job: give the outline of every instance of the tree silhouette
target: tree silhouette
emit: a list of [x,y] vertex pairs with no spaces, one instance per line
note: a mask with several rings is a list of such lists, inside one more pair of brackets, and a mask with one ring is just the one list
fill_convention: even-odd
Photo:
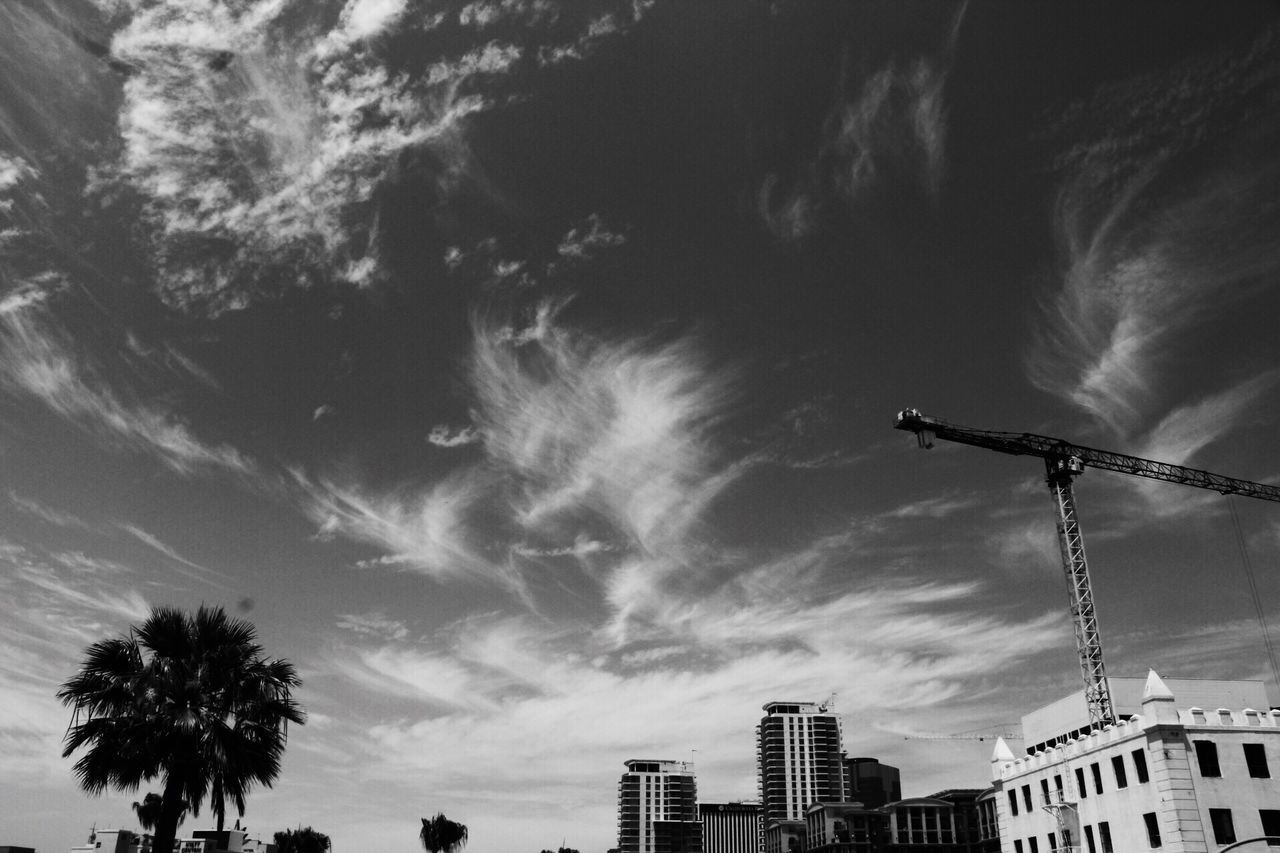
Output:
[[328,836],[315,830],[308,825],[294,830],[288,829],[274,833],[274,842],[277,848],[277,853],[326,853],[330,848],[331,843]]
[[109,788],[136,790],[142,782],[159,778],[164,785],[152,849],[165,852],[172,848],[178,822],[188,808],[196,817],[207,795],[220,823],[228,801],[243,815],[246,795],[256,783],[270,787],[278,775],[289,722],[301,724],[305,717],[290,692],[300,683],[290,662],[264,658],[251,623],[229,617],[221,608],[201,607],[193,616],[173,608],[157,608],[126,636],[103,640],[88,647],[81,670],[58,691],[58,696],[74,713],[65,740],[64,757],[85,748],[73,769],[82,788],[95,795]]
[[421,818],[422,826],[419,837],[424,848],[431,853],[457,853],[468,841],[468,828],[464,825],[450,820],[439,812],[433,819]]
[[[145,831],[149,832],[155,828],[159,820],[162,807],[162,797],[158,794],[149,791],[140,802],[134,801],[131,806],[137,817],[140,827]],[[187,808],[185,801],[177,824],[182,824]]]

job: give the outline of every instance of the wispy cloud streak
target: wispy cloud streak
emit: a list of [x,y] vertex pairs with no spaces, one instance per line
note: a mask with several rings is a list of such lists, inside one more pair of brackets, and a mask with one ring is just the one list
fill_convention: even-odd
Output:
[[110,444],[153,456],[178,474],[189,475],[201,470],[217,470],[247,476],[255,474],[255,465],[236,450],[224,445],[210,445],[197,438],[176,416],[153,406],[127,404],[99,378],[91,367],[75,358],[69,341],[50,323],[41,319],[39,306],[24,305],[0,311],[0,385],[6,392],[36,398],[52,411]]
[[[1168,399],[1170,373],[1198,342],[1194,330],[1246,301],[1280,271],[1280,157],[1258,141],[1275,127],[1275,114],[1259,112],[1257,94],[1276,85],[1275,40],[1263,36],[1246,55],[1190,61],[1171,74],[1140,77],[1098,94],[1091,102],[1075,106],[1061,124],[1062,130],[1086,137],[1060,158],[1066,179],[1060,198],[1057,221],[1065,266],[1060,287],[1047,298],[1038,340],[1028,359],[1029,375],[1038,386],[1068,400],[1122,436],[1134,436],[1175,405],[1184,408],[1179,418],[1195,414],[1185,401]],[[1238,386],[1234,395],[1263,392],[1268,382],[1250,381]]]

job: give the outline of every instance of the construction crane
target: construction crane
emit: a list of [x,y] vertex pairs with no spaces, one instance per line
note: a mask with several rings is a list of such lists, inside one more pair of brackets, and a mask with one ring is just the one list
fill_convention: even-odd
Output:
[[940,439],[1015,455],[1037,456],[1045,461],[1048,485],[1058,512],[1058,531],[1063,564],[1070,595],[1070,607],[1092,728],[1116,721],[1106,675],[1083,540],[1071,483],[1088,467],[1213,490],[1219,493],[1280,502],[1280,487],[1228,477],[1196,469],[1073,444],[1065,440],[1028,433],[1001,432],[963,427],[924,415],[914,408],[898,412],[895,428],[915,433],[920,447],[929,450]]

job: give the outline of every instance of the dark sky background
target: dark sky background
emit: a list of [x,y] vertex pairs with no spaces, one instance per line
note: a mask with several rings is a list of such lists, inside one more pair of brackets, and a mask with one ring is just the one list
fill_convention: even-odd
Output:
[[[1079,686],[1050,504],[1038,462],[952,446],[923,453],[891,424],[903,406],[974,427],[1038,433],[1260,481],[1278,480],[1280,309],[1280,37],[1275,3],[632,2],[337,0],[13,0],[0,6],[0,478],[0,745],[0,841],[58,851],[98,826],[132,826],[131,793],[86,798],[58,753],[68,716],[53,697],[89,643],[139,622],[153,605],[220,604],[256,623],[266,649],[299,665],[310,722],[293,733],[279,784],[251,796],[246,821],[255,834],[311,823],[343,849],[416,850],[417,818],[441,811],[468,824],[476,852],[614,846],[616,780],[628,758],[694,759],[704,801],[755,797],[753,726],[765,701],[838,699],[848,751],[902,767],[906,794],[988,785],[989,743],[907,736],[1006,731],[1026,711]],[[1274,506],[1091,471],[1077,485],[1109,671],[1121,675],[1263,679],[1277,698],[1258,614],[1275,621],[1280,520]]]

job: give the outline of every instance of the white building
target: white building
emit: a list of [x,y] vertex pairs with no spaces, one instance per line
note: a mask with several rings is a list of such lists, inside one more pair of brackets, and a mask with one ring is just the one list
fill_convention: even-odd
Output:
[[[1023,719],[1028,743],[1038,744],[1034,755],[1016,758],[1001,738],[991,758],[1002,853],[1046,853],[1068,850],[1084,853],[1135,853],[1155,849],[1177,853],[1208,853],[1237,840],[1263,835],[1280,835],[1280,778],[1272,778],[1272,767],[1280,774],[1280,711],[1265,712],[1266,698],[1259,682],[1219,682],[1227,695],[1251,700],[1244,708],[1205,710],[1193,703],[1182,706],[1169,686],[1153,671],[1146,680],[1137,715],[1126,716],[1125,702],[1115,702],[1121,722],[1092,733],[1080,734],[1074,714],[1057,713],[1077,700],[1052,705]],[[1065,725],[1061,739],[1042,726]],[[1209,682],[1200,682],[1191,692],[1197,693]]]
[[694,848],[701,850],[702,825],[699,819],[694,768],[690,762],[634,759],[625,762],[627,770],[620,778],[618,789],[618,815],[619,849],[624,853],[651,853]]
[[846,801],[844,755],[842,749],[841,717],[829,711],[827,705],[811,702],[769,702],[762,707],[766,713],[757,728],[757,762],[763,825],[765,829],[775,821],[805,821],[807,807],[816,802],[837,803]]

